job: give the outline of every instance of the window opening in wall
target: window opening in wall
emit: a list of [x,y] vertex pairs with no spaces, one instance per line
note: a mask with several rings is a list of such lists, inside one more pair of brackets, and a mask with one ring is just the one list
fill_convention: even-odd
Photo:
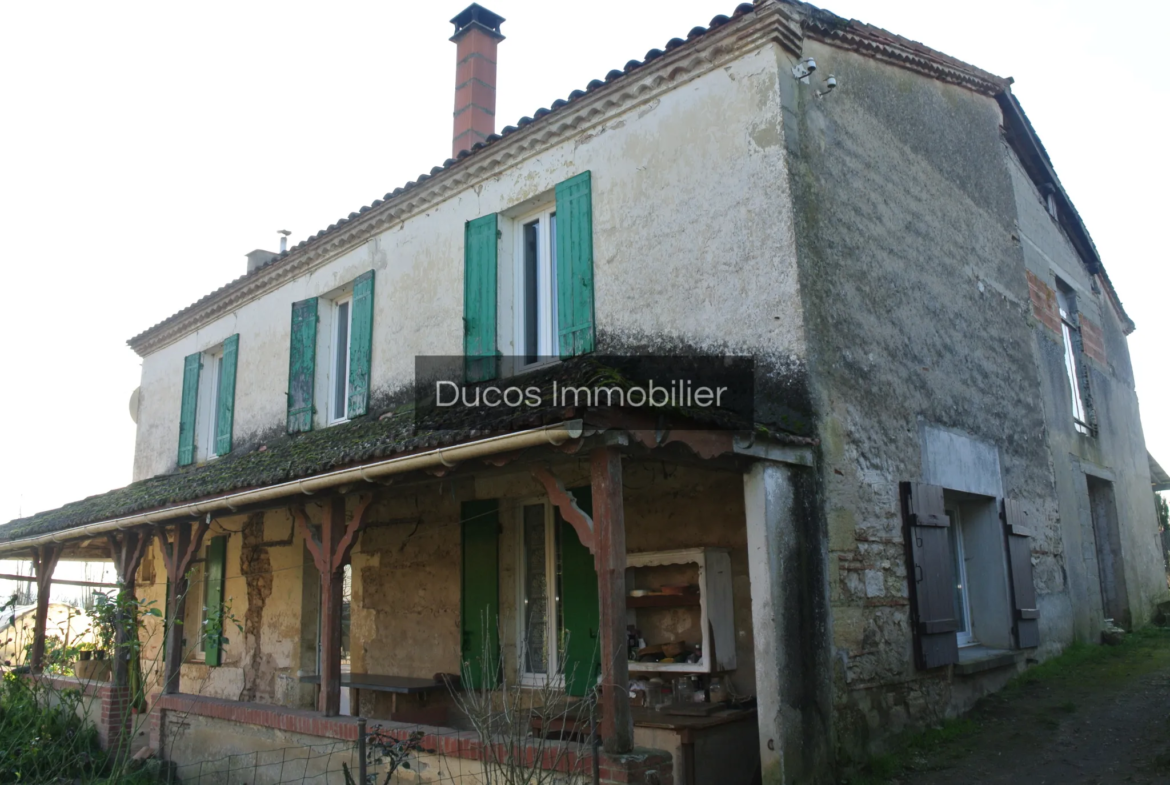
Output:
[[1073,337],[1079,337],[1079,328],[1074,320],[1076,312],[1075,296],[1070,287],[1058,278],[1056,293],[1060,315],[1066,374],[1069,380],[1074,426],[1078,432],[1087,435],[1091,434],[1081,377],[1081,369],[1078,356],[1078,343]]
[[516,356],[520,359],[521,367],[531,366],[557,355],[555,347],[556,301],[556,211],[546,211],[518,222],[518,230],[516,262]]
[[348,389],[351,321],[351,299],[348,298],[334,302],[334,320],[333,353],[331,364],[330,402],[329,407],[331,423],[345,420],[348,415]]
[[205,578],[205,567],[208,547],[204,544],[201,558],[195,561],[189,572],[185,611],[184,638],[184,648],[188,653],[188,658],[198,662],[204,662],[206,657],[203,644],[203,636],[208,618],[207,591],[207,582]]
[[545,503],[526,504],[522,508],[521,545],[520,642],[523,655],[522,680],[528,683],[541,683],[560,671],[560,664],[564,653],[561,646],[564,624],[561,601],[562,577],[560,527],[556,526],[552,508]]
[[971,624],[970,601],[968,590],[965,549],[961,519],[961,514],[957,508],[945,510],[950,522],[948,529],[948,536],[954,569],[955,587],[954,595],[955,615],[959,625],[957,632],[957,643],[959,647],[972,645],[976,642],[973,637]]
[[1113,483],[1090,475],[1086,475],[1098,568],[1099,583],[1104,617],[1123,627],[1129,627],[1130,619],[1127,587]]

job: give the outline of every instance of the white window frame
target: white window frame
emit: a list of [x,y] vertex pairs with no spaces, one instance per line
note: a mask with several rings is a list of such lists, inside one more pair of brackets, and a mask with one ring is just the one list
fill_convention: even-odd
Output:
[[219,387],[224,352],[222,344],[200,353],[201,366],[196,414],[195,451],[197,463],[218,458],[216,441],[219,410]]
[[[517,532],[517,569],[516,600],[517,616],[516,631],[517,672],[522,686],[539,687],[550,683],[554,686],[563,687],[564,683],[560,660],[560,642],[561,598],[558,593],[560,583],[558,574],[559,556],[557,545],[555,511],[547,499],[537,497],[519,501],[517,508],[516,520]],[[526,670],[527,647],[526,640],[528,617],[526,610],[526,559],[524,510],[532,506],[542,506],[544,510],[545,532],[545,565],[547,580],[548,629],[546,633],[547,659],[546,673],[531,673]]]
[[[519,217],[514,221],[513,264],[513,350],[516,371],[522,371],[559,361],[559,348],[557,344],[557,289],[555,256],[556,250],[552,231],[556,210],[555,203]],[[534,222],[538,222],[537,254],[537,293],[538,313],[536,359],[531,362],[526,361],[530,348],[527,344],[527,300],[525,288],[526,258],[525,230]]]
[[966,565],[967,558],[963,534],[962,518],[959,506],[955,505],[953,509],[946,509],[950,524],[949,536],[953,536],[952,556],[954,563],[955,578],[959,594],[962,614],[962,627],[956,631],[957,645],[961,647],[977,645],[978,641],[974,638],[970,602],[970,590]]
[[[352,338],[353,294],[347,294],[331,301],[330,338],[330,348],[327,373],[328,395],[326,423],[332,425],[348,421],[348,380],[350,368],[350,349]],[[339,317],[342,305],[347,306],[345,323],[346,337],[343,347],[339,335],[342,321]],[[342,414],[338,417],[335,413],[338,403],[338,383],[343,384],[340,403]],[[337,378],[339,365],[342,365],[341,380]]]
[[1073,423],[1076,431],[1084,435],[1091,435],[1091,428],[1088,422],[1087,408],[1081,385],[1080,372],[1076,349],[1072,337],[1073,331],[1080,328],[1072,322],[1073,300],[1074,295],[1062,281],[1058,279],[1056,289],[1058,312],[1060,320],[1066,372],[1070,385]]

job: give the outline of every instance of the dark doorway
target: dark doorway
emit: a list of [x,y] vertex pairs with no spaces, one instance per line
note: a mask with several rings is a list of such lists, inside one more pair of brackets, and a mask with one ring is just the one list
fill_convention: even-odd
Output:
[[1088,492],[1096,550],[1102,604],[1105,617],[1113,619],[1114,623],[1125,628],[1130,628],[1129,607],[1113,483],[1093,476],[1087,476]]

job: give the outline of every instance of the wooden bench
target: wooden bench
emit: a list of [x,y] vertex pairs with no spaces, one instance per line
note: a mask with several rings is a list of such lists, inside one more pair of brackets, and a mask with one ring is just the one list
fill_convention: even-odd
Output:
[[[360,714],[360,693],[364,690],[390,693],[392,697],[391,720],[395,721],[437,725],[445,724],[447,720],[447,706],[427,707],[427,697],[434,692],[446,692],[448,688],[444,682],[430,679],[385,675],[347,672],[341,674],[341,687],[350,689],[350,711],[353,716]],[[399,696],[413,696],[417,699],[400,711],[398,704]],[[321,680],[319,675],[300,676],[300,682],[319,685]]]

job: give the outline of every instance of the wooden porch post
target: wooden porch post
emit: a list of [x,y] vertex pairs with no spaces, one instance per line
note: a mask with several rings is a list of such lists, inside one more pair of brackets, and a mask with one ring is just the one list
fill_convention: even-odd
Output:
[[293,508],[293,513],[320,575],[321,655],[319,710],[326,716],[337,716],[340,710],[342,583],[342,570],[348,560],[358,534],[365,523],[365,516],[373,497],[367,494],[360,498],[350,520],[346,521],[346,501],[344,496],[337,494],[326,499],[319,537],[310,525],[304,507]]
[[165,666],[163,692],[167,694],[179,693],[181,665],[183,658],[183,620],[188,586],[186,575],[199,549],[209,521],[204,520],[193,523],[176,523],[170,542],[164,532],[160,534],[163,557],[171,590],[167,598],[167,625],[165,645]]
[[50,600],[51,579],[62,550],[62,545],[50,544],[34,548],[32,561],[37,587],[37,599],[34,620],[34,628],[33,643],[30,658],[30,668],[32,673],[41,673],[43,669],[48,608]]
[[112,654],[113,658],[113,683],[115,687],[129,687],[130,679],[130,655],[127,650],[127,643],[137,632],[134,628],[133,614],[125,614],[121,594],[134,598],[136,587],[136,574],[151,539],[151,533],[147,531],[129,530],[108,535],[108,539],[119,585],[118,610],[115,633],[115,650]]
[[633,729],[628,690],[629,684],[628,658],[626,648],[626,591],[625,586],[626,552],[621,455],[616,447],[606,446],[595,449],[591,457],[591,476],[594,532],[596,539],[596,556],[600,606],[601,716],[601,733],[605,751],[612,754],[626,753],[633,749]]

